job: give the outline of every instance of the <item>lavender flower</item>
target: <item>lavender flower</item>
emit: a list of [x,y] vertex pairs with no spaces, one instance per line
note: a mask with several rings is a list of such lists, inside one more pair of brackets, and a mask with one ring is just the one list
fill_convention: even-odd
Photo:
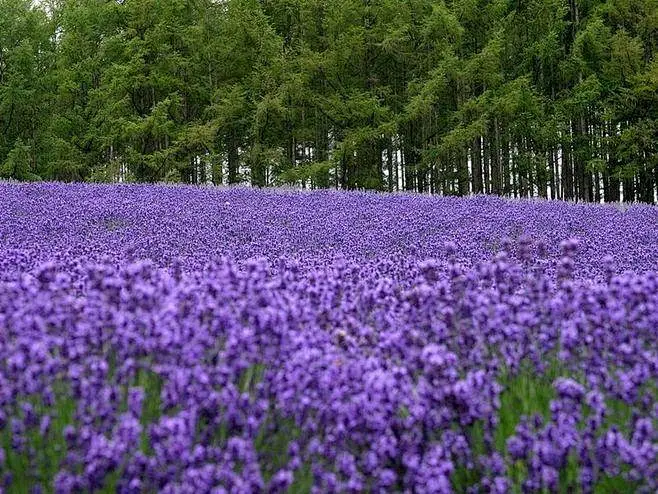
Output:
[[[113,488],[118,492],[283,492],[294,489],[313,492],[537,492],[567,489],[593,492],[607,475],[640,492],[656,492],[658,475],[657,396],[651,384],[658,379],[658,234],[655,208],[640,205],[621,213],[613,207],[506,201],[495,198],[458,199],[319,192],[311,194],[175,187],[36,184],[0,184],[0,436],[0,466],[13,491],[48,490],[67,493]],[[121,228],[107,229],[107,217],[120,218]],[[31,214],[15,216],[17,203]]]

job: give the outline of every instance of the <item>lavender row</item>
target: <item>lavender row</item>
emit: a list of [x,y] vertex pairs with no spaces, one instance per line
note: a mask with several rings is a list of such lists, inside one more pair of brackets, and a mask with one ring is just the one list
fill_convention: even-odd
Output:
[[617,270],[639,272],[658,269],[658,207],[633,205],[623,209],[613,206],[541,201],[516,201],[483,196],[468,199],[417,195],[383,195],[370,193],[265,191],[237,188],[233,189],[134,185],[118,186],[82,184],[17,184],[0,182],[0,250],[4,251],[2,270],[4,274],[35,267],[41,262],[56,259],[63,262],[78,258],[87,258],[96,261],[108,255],[116,262],[147,258],[162,266],[170,265],[176,257],[181,260],[186,270],[199,270],[209,261],[225,255],[240,261],[255,257],[296,258],[304,265],[321,265],[337,257],[346,257],[357,262],[385,259],[396,263],[434,258],[446,261],[443,245],[448,241],[456,243],[458,261],[470,266],[492,257],[511,240],[514,245],[523,233],[546,247],[548,265],[553,266],[560,258],[559,243],[566,238],[579,238],[581,242],[575,276],[585,279],[602,279],[601,260],[606,255],[613,256]]
[[[632,208],[628,211],[547,203],[512,203],[485,198],[440,200],[417,196],[267,193],[246,190],[38,185],[4,185],[3,240],[12,239],[0,252],[4,272],[0,287],[0,490],[11,492],[327,492],[655,492],[658,488],[658,277],[652,243],[638,248],[633,239],[652,239],[655,208]],[[502,221],[489,223],[461,218],[481,209],[496,217],[499,205],[518,221],[515,231]],[[558,242],[558,235],[572,236],[576,217],[589,228],[598,223],[598,236]],[[376,215],[387,207],[401,217],[398,229]],[[540,228],[552,212],[565,220],[561,226]],[[113,222],[97,224],[106,209],[113,211]],[[421,224],[440,232],[437,238],[421,234]],[[288,220],[291,226],[277,237],[276,230]],[[208,226],[224,207],[233,209]],[[634,235],[614,234],[625,225]],[[251,245],[236,239],[235,235],[250,236]]]

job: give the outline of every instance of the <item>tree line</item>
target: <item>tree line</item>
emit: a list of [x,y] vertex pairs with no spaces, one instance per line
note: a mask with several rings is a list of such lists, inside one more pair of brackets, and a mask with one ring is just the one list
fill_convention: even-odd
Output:
[[518,197],[534,196],[581,201],[657,201],[658,189],[658,2],[652,0],[51,0],[0,0],[0,177],[24,180],[177,182],[226,184],[279,185],[416,191],[450,195],[487,193]]

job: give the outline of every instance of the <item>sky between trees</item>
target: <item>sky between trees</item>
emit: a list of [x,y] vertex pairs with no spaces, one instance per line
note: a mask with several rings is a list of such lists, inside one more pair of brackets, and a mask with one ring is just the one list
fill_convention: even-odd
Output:
[[27,0],[0,0],[0,178],[27,180],[170,182],[301,186],[401,190],[457,195],[488,193],[519,197],[534,196],[586,201],[656,201],[658,193],[658,3],[654,0],[259,0],[109,0],[49,0],[32,6]]

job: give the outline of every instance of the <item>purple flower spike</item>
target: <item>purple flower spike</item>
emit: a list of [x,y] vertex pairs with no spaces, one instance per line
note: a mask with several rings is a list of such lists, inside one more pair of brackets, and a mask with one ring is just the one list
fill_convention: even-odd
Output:
[[636,492],[658,492],[658,405],[652,383],[658,381],[658,233],[655,207],[633,205],[622,214],[616,207],[537,201],[507,201],[494,197],[452,198],[317,191],[308,192],[132,185],[0,184],[0,437],[0,471],[13,490],[33,487],[62,494],[113,489],[123,494],[282,492],[298,489],[317,493],[366,492],[541,492],[572,491],[595,492],[608,476]]

